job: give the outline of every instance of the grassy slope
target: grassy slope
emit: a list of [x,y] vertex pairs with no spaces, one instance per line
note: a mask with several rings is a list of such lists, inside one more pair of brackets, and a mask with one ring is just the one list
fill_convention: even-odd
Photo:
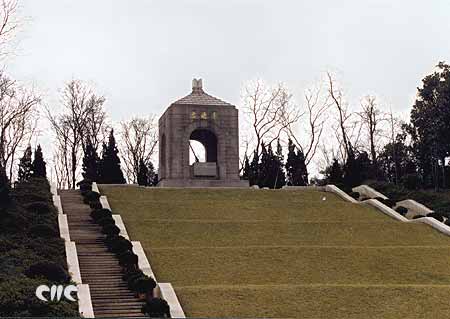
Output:
[[188,316],[293,317],[365,317],[368,310],[372,317],[420,317],[425,314],[436,317],[449,317],[450,306],[436,306],[450,293],[450,277],[447,272],[450,261],[450,239],[426,226],[397,222],[372,209],[347,203],[330,194],[310,191],[208,190],[190,189],[146,189],[130,187],[102,187],[101,191],[107,195],[114,212],[122,215],[131,237],[142,242],[159,281],[172,282]]

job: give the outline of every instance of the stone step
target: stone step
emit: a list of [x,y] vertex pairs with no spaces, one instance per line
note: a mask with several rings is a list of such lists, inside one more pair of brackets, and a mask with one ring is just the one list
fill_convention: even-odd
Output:
[[119,293],[101,293],[96,294],[91,292],[91,299],[94,301],[100,300],[104,301],[113,300],[118,301],[116,300],[127,301],[136,301],[137,299],[133,292],[117,294]]
[[144,316],[143,315],[139,308],[139,310],[134,309],[130,310],[126,309],[109,309],[111,310],[105,309],[99,309],[97,312],[95,308],[94,310],[94,314],[97,318],[97,316],[105,315],[109,315],[109,317],[115,316],[119,316],[122,317],[127,314],[132,315],[132,314],[140,316]]
[[97,311],[110,310],[122,310],[137,311],[141,311],[142,307],[144,304],[143,303],[135,304],[123,304],[112,303],[108,304],[103,304],[99,305],[97,304],[93,304],[93,308]]

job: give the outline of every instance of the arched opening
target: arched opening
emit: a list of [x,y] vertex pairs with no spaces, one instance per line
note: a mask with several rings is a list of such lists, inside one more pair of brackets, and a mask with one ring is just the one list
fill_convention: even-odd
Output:
[[217,155],[218,143],[216,135],[211,131],[207,129],[196,129],[191,134],[189,138],[189,163],[193,168],[192,175],[198,177],[217,177]]
[[209,130],[205,129],[196,129],[191,133],[190,137],[190,141],[195,141],[200,143],[204,146],[205,158],[204,162],[217,162],[217,138],[215,134]]
[[190,140],[189,143],[189,164],[191,165],[196,162],[206,162],[206,149],[203,144],[195,140]]

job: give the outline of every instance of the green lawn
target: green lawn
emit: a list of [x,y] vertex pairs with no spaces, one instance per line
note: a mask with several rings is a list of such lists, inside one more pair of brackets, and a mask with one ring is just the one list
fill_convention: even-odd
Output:
[[442,305],[450,291],[450,239],[426,225],[400,223],[369,207],[346,203],[332,194],[313,191],[272,191],[232,189],[147,189],[135,187],[102,187],[101,191],[107,196],[114,213],[121,214],[132,240],[141,240],[158,280],[172,283],[188,316],[205,317],[290,317],[313,318],[356,318],[367,317],[384,318],[423,317],[446,318],[450,316],[450,306]]

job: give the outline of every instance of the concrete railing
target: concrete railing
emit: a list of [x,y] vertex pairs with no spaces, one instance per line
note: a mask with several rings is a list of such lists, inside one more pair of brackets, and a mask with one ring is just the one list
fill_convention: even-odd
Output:
[[[185,315],[176,295],[175,291],[170,283],[158,283],[156,277],[146,256],[144,249],[139,241],[132,241],[132,246],[133,251],[138,257],[138,265],[139,269],[143,271],[144,274],[153,278],[157,283],[157,288],[155,288],[155,295],[159,295],[166,300],[169,305],[172,318],[185,318]],[[119,214],[112,214],[113,217],[117,226],[119,227],[121,235],[129,240],[129,237],[122,219]],[[100,202],[103,208],[111,209],[106,196],[100,196]]]
[[92,191],[99,193],[100,193],[98,186],[96,182],[93,182],[92,185]]
[[65,241],[70,242],[70,237],[68,224],[67,217],[65,214],[58,214],[58,223],[60,235],[60,237],[64,239]]
[[166,300],[170,307],[170,310],[171,318],[186,318],[185,314],[178,299],[174,290],[171,284],[169,283],[160,283],[158,284],[160,292],[162,298]]
[[133,251],[138,257],[138,265],[139,269],[143,271],[144,274],[151,277],[156,281],[157,281],[157,279],[152,269],[141,244],[139,241],[132,241],[133,248],[132,246]]
[[90,292],[89,285],[85,284],[82,284],[81,274],[79,264],[75,242],[71,242],[67,216],[64,214],[60,197],[57,193],[57,188],[53,185],[51,187],[51,191],[53,195],[53,203],[58,211],[58,225],[61,239],[62,237],[65,242],[65,249],[68,271],[72,281],[77,285],[78,309],[81,316],[85,318],[94,318],[94,314]]
[[408,219],[386,205],[375,199],[369,199],[364,201],[361,203],[366,203],[374,207],[385,214],[391,217],[400,221],[406,222],[409,221]]
[[314,186],[316,185],[308,186],[290,186],[286,185],[281,188],[284,190],[306,190],[321,191],[325,191],[326,186]]
[[[357,204],[368,204],[374,207],[378,210],[391,217],[403,222],[412,223],[421,223],[426,224],[432,227],[442,233],[446,235],[450,236],[450,227],[439,221],[433,218],[429,217],[424,217],[410,220],[398,213],[394,210],[375,199],[370,199],[360,202],[356,201]],[[342,196],[343,191],[333,185],[327,185],[326,187],[327,191],[331,191],[339,195],[343,198],[352,203],[355,203],[354,199],[349,196]]]
[[78,306],[81,317],[86,318],[95,318],[92,303],[89,286],[88,284],[78,284],[77,286]]
[[100,196],[100,200],[99,198],[101,204],[103,208],[111,210],[111,209],[106,196]]
[[120,235],[129,240],[129,237],[122,219],[120,215],[116,214],[113,214],[112,216],[114,220],[116,225],[120,230],[119,236]]
[[325,191],[327,192],[331,192],[337,195],[345,200],[350,202],[353,203],[358,203],[358,201],[350,196],[346,193],[334,185],[326,185],[325,187]]
[[388,197],[377,191],[371,187],[367,185],[362,185],[352,188],[353,193],[354,192],[357,192],[363,197],[370,199],[380,197],[378,198],[388,199]]
[[402,206],[408,209],[408,214],[411,218],[415,216],[416,215],[426,215],[430,213],[431,213],[435,212],[424,205],[419,203],[414,200],[410,199],[405,199],[407,200],[403,200],[396,203],[396,207]]

